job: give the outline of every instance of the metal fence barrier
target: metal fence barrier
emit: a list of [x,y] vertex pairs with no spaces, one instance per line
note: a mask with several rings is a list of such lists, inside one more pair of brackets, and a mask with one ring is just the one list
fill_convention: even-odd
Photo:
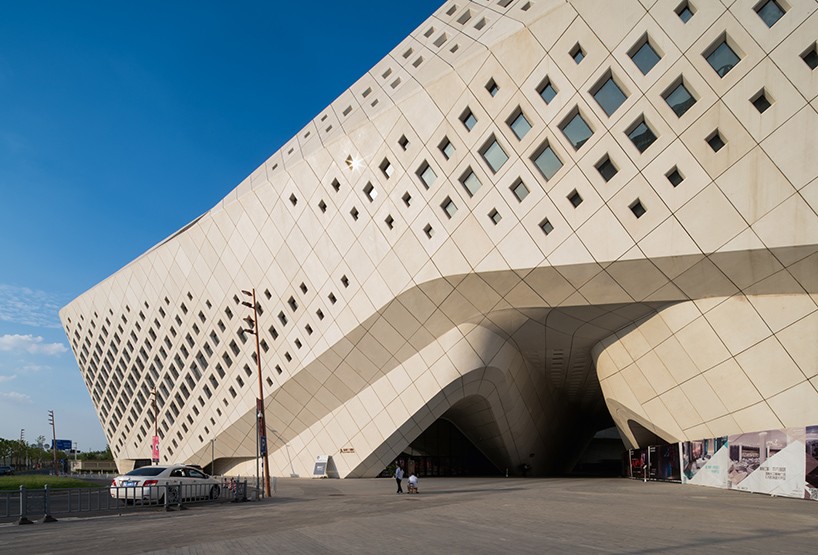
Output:
[[51,488],[47,485],[41,489],[29,489],[21,485],[18,490],[0,491],[0,520],[7,522],[15,520],[19,524],[31,524],[35,518],[46,522],[57,521],[53,516],[86,513],[112,514],[149,508],[169,510],[184,509],[186,505],[196,503],[234,502],[247,500],[247,480],[225,479],[219,484],[197,484],[171,483],[162,485],[90,488]]

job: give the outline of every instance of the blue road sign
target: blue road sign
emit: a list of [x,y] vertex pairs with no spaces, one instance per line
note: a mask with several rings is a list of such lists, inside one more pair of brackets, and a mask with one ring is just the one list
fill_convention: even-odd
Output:
[[64,440],[58,439],[56,440],[52,440],[52,449],[54,446],[54,442],[56,442],[56,449],[58,450],[69,451],[73,448],[73,444],[71,440]]

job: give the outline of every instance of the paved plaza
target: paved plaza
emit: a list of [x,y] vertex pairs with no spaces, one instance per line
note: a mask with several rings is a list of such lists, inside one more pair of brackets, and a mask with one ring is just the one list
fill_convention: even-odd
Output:
[[186,511],[165,513],[154,509],[122,516],[64,517],[58,523],[23,526],[0,524],[0,553],[172,553],[176,554],[271,553],[337,554],[342,553],[625,553],[629,554],[705,552],[710,553],[810,553],[818,543],[818,503],[675,484],[612,479],[423,478],[419,495],[395,495],[393,479],[323,480],[279,479],[275,497],[259,502],[197,506]]

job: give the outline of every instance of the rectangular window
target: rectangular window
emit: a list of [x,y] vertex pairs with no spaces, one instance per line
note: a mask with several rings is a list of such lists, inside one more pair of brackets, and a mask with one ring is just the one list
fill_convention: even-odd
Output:
[[595,167],[606,182],[610,181],[618,172],[618,170],[611,160],[607,154]]
[[544,81],[540,85],[537,89],[537,91],[546,104],[548,104],[554,99],[558,92],[554,87],[550,81],[550,80],[547,76]]
[[493,135],[480,151],[480,154],[494,173],[500,170],[504,164],[508,161],[509,157],[499,144]]
[[511,190],[519,202],[521,202],[529,195],[529,190],[521,179],[517,179],[511,187]]
[[667,90],[663,96],[664,99],[677,116],[680,117],[685,113],[695,104],[696,100],[685,86],[683,79],[680,79]]
[[612,76],[609,72],[593,90],[592,94],[597,102],[606,114],[610,116],[624,103],[627,98]]
[[516,137],[520,140],[522,140],[532,127],[528,120],[525,117],[522,111],[518,108],[515,113],[509,121],[508,124]]
[[460,179],[461,183],[466,190],[470,197],[473,197],[480,188],[482,184],[470,167],[467,170]]
[[578,42],[571,50],[569,53],[572,59],[578,64],[583,60],[586,53]]
[[446,197],[446,198],[441,205],[441,207],[449,219],[453,218],[457,211],[457,207],[451,199],[450,197]]
[[440,143],[439,147],[444,157],[448,160],[452,158],[454,154],[455,149],[451,142],[449,141],[447,137],[444,137],[444,140]]
[[684,176],[679,172],[678,168],[674,166],[671,171],[666,174],[666,177],[673,187],[677,187],[684,180]]
[[583,118],[577,109],[575,109],[573,115],[569,116],[562,124],[560,128],[565,136],[576,150],[577,150],[592,136],[593,132]]
[[627,131],[627,135],[641,154],[643,152],[656,141],[657,137],[643,118],[641,118]]
[[561,161],[550,145],[547,142],[537,153],[532,160],[535,165],[542,174],[546,180],[551,179],[559,170],[563,165]]
[[740,58],[730,46],[725,35],[713,46],[704,54],[705,58],[718,75],[722,78],[740,61]]
[[391,177],[394,171],[394,169],[389,160],[385,158],[381,163],[379,167],[387,179]]
[[374,201],[377,196],[377,191],[374,187],[371,182],[367,182],[366,186],[364,187],[363,191],[370,202]]
[[467,108],[460,117],[460,120],[469,132],[476,126],[477,119],[469,108]]
[[541,222],[539,226],[544,233],[546,235],[550,234],[554,229],[553,225],[550,222],[547,218]]
[[488,215],[493,224],[496,225],[501,221],[502,217],[496,209],[492,209]]
[[769,108],[770,108],[772,103],[767,97],[765,93],[764,88],[753,97],[750,100],[754,107],[761,113],[765,112]]
[[763,2],[756,7],[756,12],[765,24],[770,28],[781,19],[786,12],[776,0],[767,0],[769,1]]
[[584,201],[577,190],[573,190],[567,197],[570,203],[576,208]]
[[685,0],[676,8],[675,12],[682,22],[686,23],[693,17],[694,13],[693,8],[687,0]]
[[436,174],[428,162],[424,161],[418,170],[417,174],[425,188],[428,189],[434,184],[437,178]]
[[661,57],[653,47],[647,34],[642,37],[642,38],[628,53],[634,63],[641,72],[645,75],[658,63]]

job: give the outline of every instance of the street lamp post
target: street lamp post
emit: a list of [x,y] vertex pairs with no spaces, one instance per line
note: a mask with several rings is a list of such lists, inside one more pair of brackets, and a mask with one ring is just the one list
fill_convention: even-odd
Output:
[[263,457],[264,479],[264,495],[268,497],[271,495],[271,489],[267,446],[266,425],[264,413],[264,403],[263,386],[261,368],[261,359],[258,320],[258,312],[255,292],[255,288],[250,291],[242,290],[242,294],[251,299],[252,302],[246,300],[241,303],[252,310],[252,315],[243,319],[249,327],[242,330],[255,336],[257,370],[258,380],[258,396],[256,405],[257,447],[257,476],[259,475],[258,466],[259,454]]
[[52,428],[53,446],[52,450],[53,454],[53,465],[54,475],[58,477],[59,473],[57,463],[56,441],[55,422],[54,413],[53,409],[48,411],[49,418],[49,422]]
[[152,410],[154,417],[154,434],[152,438],[151,450],[152,452],[152,461],[153,465],[159,465],[159,448],[158,425],[157,396],[157,391],[154,387],[152,391]]

